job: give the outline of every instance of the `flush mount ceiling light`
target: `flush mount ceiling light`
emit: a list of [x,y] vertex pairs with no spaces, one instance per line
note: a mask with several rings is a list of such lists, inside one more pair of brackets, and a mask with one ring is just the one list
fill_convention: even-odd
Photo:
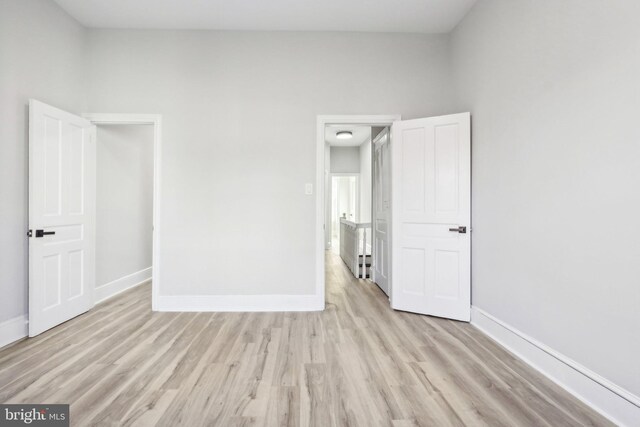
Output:
[[340,131],[336,133],[336,138],[339,139],[343,140],[350,139],[353,137],[353,133],[350,131]]

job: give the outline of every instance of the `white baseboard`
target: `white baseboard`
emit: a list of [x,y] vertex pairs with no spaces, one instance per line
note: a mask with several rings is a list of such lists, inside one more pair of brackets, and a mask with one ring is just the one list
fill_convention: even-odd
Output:
[[324,310],[324,299],[314,295],[204,295],[200,296],[194,295],[158,295],[157,300],[157,311],[216,312],[254,312],[319,311]]
[[564,355],[516,329],[478,308],[473,305],[471,313],[471,324],[513,353],[540,372],[601,414],[613,422],[621,426],[636,426],[640,417],[640,398],[627,390],[622,388]]
[[0,348],[1,348],[27,336],[28,334],[28,316],[24,315],[18,316],[0,323]]
[[150,280],[152,276],[152,266],[128,275],[95,288],[95,304],[99,303],[118,294],[134,287],[142,284]]

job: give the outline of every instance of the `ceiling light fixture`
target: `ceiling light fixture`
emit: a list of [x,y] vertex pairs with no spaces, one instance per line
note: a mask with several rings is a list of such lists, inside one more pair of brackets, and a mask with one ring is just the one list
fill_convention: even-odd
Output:
[[350,139],[353,137],[353,133],[350,131],[340,131],[336,133],[336,138],[341,140]]

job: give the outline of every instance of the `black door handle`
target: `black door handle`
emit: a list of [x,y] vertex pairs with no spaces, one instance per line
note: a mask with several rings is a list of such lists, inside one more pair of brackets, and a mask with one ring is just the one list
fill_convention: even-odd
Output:
[[38,229],[36,231],[35,237],[38,238],[43,237],[46,235],[54,235],[56,231],[52,231],[46,232],[44,230]]
[[456,228],[449,228],[449,231],[453,232],[457,232],[461,234],[466,234],[467,230],[467,227],[465,226],[460,226]]

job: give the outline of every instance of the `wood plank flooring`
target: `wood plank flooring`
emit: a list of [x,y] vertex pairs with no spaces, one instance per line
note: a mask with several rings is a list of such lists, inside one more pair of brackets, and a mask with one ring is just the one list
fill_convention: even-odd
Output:
[[394,426],[605,426],[611,424],[468,324],[392,311],[384,294],[373,283],[354,279],[336,254],[327,254],[327,309],[323,312],[295,313],[155,313],[150,311],[150,286],[133,289],[37,337],[24,340],[0,351],[0,403],[71,403],[71,425],[155,426]]

